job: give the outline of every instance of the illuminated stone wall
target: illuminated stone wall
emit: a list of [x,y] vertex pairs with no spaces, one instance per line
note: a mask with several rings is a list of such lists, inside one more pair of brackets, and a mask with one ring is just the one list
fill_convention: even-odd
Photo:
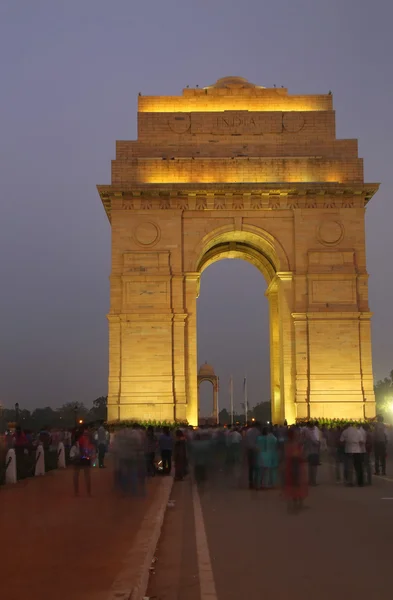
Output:
[[298,417],[362,417],[375,415],[373,385],[364,226],[365,207],[379,185],[363,183],[363,160],[357,156],[357,140],[336,140],[332,95],[290,96],[286,89],[266,89],[239,78],[225,78],[204,89],[186,89],[180,97],[139,97],[138,141],[117,141],[111,185],[97,186],[112,227],[112,259],[110,312],[109,419],[186,419],[195,424],[198,418],[196,311],[200,273],[213,262],[225,257],[245,259],[256,266],[268,282],[267,296],[270,307],[271,381],[274,421],[293,420]]

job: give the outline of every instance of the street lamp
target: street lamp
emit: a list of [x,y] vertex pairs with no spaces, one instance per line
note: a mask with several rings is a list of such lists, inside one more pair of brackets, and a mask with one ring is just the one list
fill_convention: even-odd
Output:
[[19,402],[15,403],[15,417],[16,425],[20,424],[19,423]]
[[74,419],[75,429],[77,426],[77,416],[78,408],[77,404],[75,404],[74,409]]

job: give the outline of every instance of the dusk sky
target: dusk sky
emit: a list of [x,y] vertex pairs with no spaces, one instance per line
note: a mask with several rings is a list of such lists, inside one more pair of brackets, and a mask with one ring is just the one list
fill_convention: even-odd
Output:
[[[136,139],[137,92],[149,95],[177,95],[187,86],[206,86],[227,75],[242,76],[259,85],[287,87],[290,94],[334,93],[338,138],[359,138],[359,153],[365,160],[365,180],[383,183],[367,209],[368,270],[370,274],[370,305],[373,312],[373,350],[375,379],[384,377],[393,367],[392,337],[393,173],[393,37],[391,33],[393,6],[390,0],[274,0],[263,2],[259,0],[141,0],[2,0],[0,7],[1,92],[0,97],[0,177],[1,193],[0,274],[1,280],[0,403],[9,407],[18,401],[23,409],[80,400],[89,405],[96,397],[107,393],[107,314],[109,305],[110,227],[95,186],[110,183],[110,161],[115,157],[115,139]],[[235,377],[236,401],[240,404],[242,379],[247,372],[250,403],[269,399],[268,305],[264,297],[265,281],[254,267],[238,260],[217,262],[203,273],[199,307],[199,362],[212,362],[221,381],[220,406],[228,405],[228,382],[231,371]],[[210,412],[210,398],[204,385],[202,413]]]

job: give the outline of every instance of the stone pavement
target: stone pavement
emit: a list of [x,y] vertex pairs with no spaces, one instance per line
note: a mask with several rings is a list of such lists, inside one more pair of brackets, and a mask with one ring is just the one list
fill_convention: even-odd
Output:
[[[1,549],[0,566],[1,596],[10,600],[20,600],[24,598],[44,600],[107,600],[116,577],[125,567],[124,562],[143,523],[150,520],[149,515],[156,514],[164,484],[163,478],[156,478],[148,482],[148,491],[146,499],[123,497],[113,492],[113,471],[109,468],[104,470],[92,469],[92,498],[86,496],[83,477],[81,481],[80,497],[74,498],[72,484],[72,470],[52,472],[41,478],[30,479],[13,486],[8,486],[0,488],[0,521]],[[142,566],[143,556],[137,558]]]
[[298,515],[288,514],[286,506],[278,491],[258,492],[245,489],[232,489],[223,478],[215,477],[200,495],[216,594],[201,595],[201,572],[198,564],[190,480],[176,483],[172,495],[176,502],[175,507],[167,512],[162,535],[157,552],[158,561],[155,574],[151,576],[148,595],[159,600],[258,600],[265,596],[279,600],[294,600],[315,597],[319,600],[345,600],[349,598],[387,600],[392,598],[391,567],[391,547],[393,536],[393,480],[375,478],[372,487],[349,488],[333,483],[326,467],[321,472],[321,485],[311,490],[307,503],[308,508]]

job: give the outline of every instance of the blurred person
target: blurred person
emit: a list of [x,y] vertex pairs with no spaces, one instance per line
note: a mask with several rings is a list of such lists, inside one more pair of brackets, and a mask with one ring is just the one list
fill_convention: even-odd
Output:
[[144,436],[136,423],[131,427],[126,427],[117,432],[114,441],[114,446],[117,456],[117,485],[124,494],[128,494],[145,496],[145,475],[146,471],[145,456],[145,443]]
[[202,486],[207,479],[208,473],[208,467],[211,459],[212,441],[208,433],[198,430],[195,434],[191,443],[191,454],[194,472],[195,481]]
[[226,463],[227,469],[231,474],[241,460],[241,451],[243,438],[237,427],[234,427],[226,432]]
[[346,484],[351,486],[353,485],[352,468],[355,470],[356,478],[358,486],[363,486],[363,457],[362,446],[365,442],[365,434],[357,427],[351,424],[345,428],[341,435],[340,441],[344,443],[345,459],[345,478]]
[[177,430],[175,436],[174,451],[175,473],[175,479],[178,481],[182,481],[187,473],[187,459],[186,440],[184,435],[181,430]]
[[44,450],[49,450],[49,449],[51,445],[52,438],[51,434],[47,425],[46,425],[40,430],[38,438],[39,440],[42,444],[44,448]]
[[328,443],[329,431],[325,425],[324,425],[319,429],[320,435],[320,455],[323,455],[328,452]]
[[83,471],[88,496],[91,496],[91,475],[90,471],[94,448],[87,430],[84,426],[82,429],[76,432],[75,438],[75,442],[70,451],[70,458],[74,466],[74,473],[73,480],[75,497],[79,495],[79,482],[80,472]]
[[157,439],[154,430],[153,426],[149,425],[147,429],[146,436],[146,459],[147,475],[152,477],[156,475],[156,468],[155,463],[157,447]]
[[161,455],[162,464],[163,470],[163,475],[170,475],[172,467],[173,438],[171,436],[169,427],[165,426],[162,433],[159,438],[159,447]]
[[387,435],[386,428],[384,424],[382,415],[377,415],[377,422],[374,427],[373,436],[373,443],[375,466],[375,475],[380,476],[378,475],[386,476],[386,467],[387,445]]
[[318,427],[311,421],[309,421],[304,431],[304,450],[307,457],[308,465],[308,474],[309,480],[308,482],[310,486],[317,486],[317,477],[318,467],[320,463],[320,433]]
[[108,433],[104,426],[104,421],[101,421],[99,426],[97,430],[97,444],[98,460],[99,468],[105,468],[104,462],[106,453],[108,448]]
[[257,440],[260,434],[260,425],[256,422],[252,422],[251,426],[247,429],[245,435],[244,439],[246,450],[247,455],[248,471],[248,480],[249,488],[253,490],[255,483],[255,473],[257,453]]
[[288,502],[288,510],[291,512],[296,512],[303,508],[303,504],[304,500],[307,496],[307,479],[306,475],[305,462],[302,445],[299,439],[299,434],[296,428],[289,428],[287,435],[287,441],[285,445],[284,472],[284,494]]
[[28,442],[25,432],[22,429],[20,425],[16,426],[15,431],[13,435],[13,445],[15,449],[18,448],[24,448],[27,446]]
[[363,459],[363,464],[365,475],[365,480],[366,485],[372,485],[372,459],[373,439],[373,435],[371,431],[371,428],[369,424],[364,424],[363,429],[365,433],[365,439]]
[[257,439],[256,479],[255,486],[258,489],[262,488],[265,489],[271,488],[275,486],[277,481],[277,470],[279,462],[279,456],[277,447],[278,443],[277,439],[273,433],[272,429],[264,427],[261,434]]
[[13,445],[15,452],[16,460],[17,478],[18,480],[26,476],[28,472],[28,464],[25,458],[25,452],[27,455],[28,440],[25,433],[19,425],[17,425],[14,432],[13,437]]
[[331,429],[329,433],[328,442],[329,452],[331,457],[332,463],[334,466],[335,479],[337,483],[341,482],[345,475],[344,471],[345,471],[344,465],[345,457],[344,444],[341,440],[341,435],[343,431],[342,427],[338,426]]

